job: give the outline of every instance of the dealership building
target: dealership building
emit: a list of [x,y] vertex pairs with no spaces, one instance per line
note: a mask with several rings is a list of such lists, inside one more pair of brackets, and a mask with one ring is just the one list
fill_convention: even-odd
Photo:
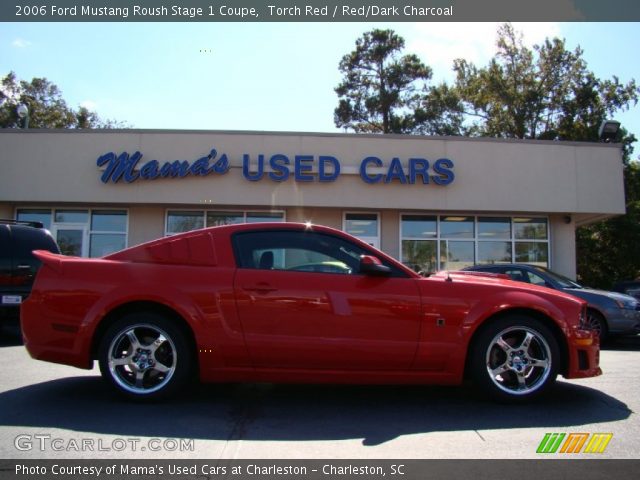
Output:
[[419,271],[451,270],[478,263],[524,262],[544,265],[575,279],[575,230],[578,226],[625,213],[621,145],[609,144],[451,137],[255,132],[121,130],[5,130],[0,132],[0,218],[42,221],[67,255],[100,256],[126,247],[187,230],[222,224],[267,221],[311,222],[344,230],[375,246]]

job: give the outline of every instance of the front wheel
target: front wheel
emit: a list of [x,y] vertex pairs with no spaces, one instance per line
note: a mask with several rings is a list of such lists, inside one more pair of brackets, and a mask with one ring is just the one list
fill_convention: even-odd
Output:
[[589,308],[587,311],[586,328],[592,330],[599,338],[601,346],[607,340],[608,334],[608,328],[607,323],[603,315],[597,311],[593,309]]
[[102,376],[120,393],[130,398],[141,400],[154,400],[172,395],[185,385],[189,378],[192,367],[192,362],[188,344],[183,332],[165,317],[149,313],[128,315],[113,324],[106,332],[101,341],[99,351],[99,363]]
[[474,343],[470,356],[472,377],[479,386],[491,396],[501,401],[518,402],[530,399],[541,395],[554,383],[559,370],[560,357],[558,343],[552,332],[541,322],[532,318],[517,316],[509,316],[495,322],[484,329]]

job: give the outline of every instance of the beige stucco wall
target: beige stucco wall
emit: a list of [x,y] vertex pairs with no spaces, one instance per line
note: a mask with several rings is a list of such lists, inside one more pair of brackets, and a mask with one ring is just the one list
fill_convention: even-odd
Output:
[[572,279],[576,279],[576,266],[575,219],[569,215],[554,215],[549,217],[550,233],[550,264],[554,270]]
[[164,236],[165,220],[165,208],[154,206],[133,206],[129,208],[128,242],[129,246],[135,245],[156,239]]
[[[166,209],[232,208],[285,210],[287,221],[311,222],[342,229],[344,212],[369,211],[380,213],[380,248],[398,258],[400,250],[400,214],[414,212],[475,215],[498,214],[508,216],[523,214],[548,216],[550,223],[550,263],[556,271],[575,279],[575,229],[577,225],[625,212],[621,155],[619,147],[603,144],[517,141],[433,137],[225,132],[128,131],[6,131],[0,131],[0,218],[14,218],[15,206],[44,206],[57,207],[77,205],[87,208],[120,206],[129,210],[128,244],[134,245],[163,236]],[[141,164],[152,159],[160,161],[187,160],[191,162],[207,154],[214,147],[219,155],[228,154],[231,170],[224,175],[110,184],[102,184],[96,160],[102,154],[140,151],[144,155]],[[264,178],[258,182],[250,182],[243,177],[241,167],[243,153],[250,154],[253,162],[258,155],[286,154],[292,162],[296,155],[332,155],[340,161],[343,173],[334,183],[295,182],[292,174],[288,181],[279,183]],[[367,184],[357,175],[360,162],[367,156],[377,156],[388,166],[392,158],[399,157],[405,167],[410,157],[427,158],[431,163],[440,158],[450,158],[454,163],[455,182],[447,186],[391,183]]]
[[13,219],[14,217],[14,210],[10,204],[4,204],[0,203],[0,218],[5,219]]
[[398,211],[383,210],[380,215],[381,224],[380,227],[380,247],[384,252],[397,258],[400,258],[400,216]]
[[292,222],[299,222],[304,223],[309,222],[314,224],[323,225],[338,229],[342,229],[342,215],[339,209],[300,208],[299,208],[294,207],[286,210],[286,220]]
[[[624,196],[622,190],[622,167],[619,148],[599,144],[548,142],[505,141],[435,137],[346,135],[197,132],[92,131],[88,132],[46,131],[2,131],[0,135],[0,166],[0,201],[64,202],[142,204],[225,205],[260,205],[274,208],[291,206],[405,209],[426,209],[439,212],[458,211],[500,212],[506,209],[517,212],[574,213],[584,215],[624,213]],[[219,155],[227,153],[233,167],[226,175],[179,179],[162,179],[115,185],[100,182],[96,159],[107,152],[143,152],[143,162],[154,159],[161,162],[182,159],[192,161],[205,155],[215,146]],[[242,177],[241,163],[244,152],[251,155],[283,153],[291,158],[298,154],[331,155],[340,160],[344,172],[337,181],[329,183],[274,182],[268,179],[251,183]],[[449,186],[433,185],[367,184],[356,174],[361,160],[371,155],[381,158],[387,166],[393,157],[399,157],[405,165],[409,157],[424,157],[432,162],[444,156],[454,162],[455,181]]]

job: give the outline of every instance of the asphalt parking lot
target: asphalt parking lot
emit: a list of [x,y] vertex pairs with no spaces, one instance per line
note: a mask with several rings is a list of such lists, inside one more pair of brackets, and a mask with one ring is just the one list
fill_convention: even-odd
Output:
[[513,459],[540,458],[535,451],[546,433],[610,433],[614,435],[603,454],[581,454],[581,457],[614,458],[639,458],[640,446],[638,413],[640,404],[640,337],[618,339],[602,351],[601,360],[604,376],[578,381],[560,381],[550,397],[525,406],[503,406],[480,398],[471,385],[459,387],[405,386],[358,386],[231,384],[198,386],[170,403],[142,405],[125,402],[112,394],[94,370],[88,371],[31,360],[14,330],[4,328],[0,342],[0,459],[49,458],[204,458],[208,459],[331,458],[373,459],[396,458],[504,458]]

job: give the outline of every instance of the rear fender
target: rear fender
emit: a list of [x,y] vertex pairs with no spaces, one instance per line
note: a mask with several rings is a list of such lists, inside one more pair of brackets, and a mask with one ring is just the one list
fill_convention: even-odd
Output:
[[[88,310],[80,326],[82,333],[80,337],[87,340],[88,344],[82,347],[89,355],[95,333],[101,323],[116,309],[129,304],[147,302],[158,304],[174,311],[186,322],[196,338],[202,338],[201,335],[206,336],[210,328],[204,328],[207,322],[201,310],[188,296],[176,289],[168,287],[158,289],[158,285],[154,285],[153,289],[146,285],[128,285],[115,288],[104,295]],[[136,295],[131,295],[132,290]]]

